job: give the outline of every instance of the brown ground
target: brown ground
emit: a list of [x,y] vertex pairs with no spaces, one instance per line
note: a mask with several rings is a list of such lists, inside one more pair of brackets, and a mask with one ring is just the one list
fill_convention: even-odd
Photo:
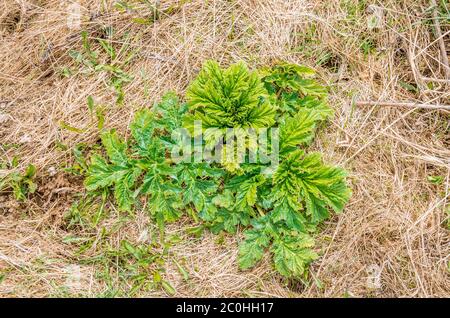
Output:
[[[169,89],[181,94],[206,58],[213,58],[224,64],[243,59],[254,68],[281,59],[316,67],[322,81],[331,87],[331,104],[337,112],[334,120],[321,135],[315,147],[325,153],[327,160],[341,165],[350,171],[353,197],[343,213],[327,223],[317,240],[322,256],[311,267],[312,283],[308,286],[282,280],[266,261],[252,271],[242,272],[237,269],[236,237],[219,237],[208,234],[198,240],[186,235],[184,229],[192,225],[186,220],[170,226],[168,232],[182,237],[167,257],[165,277],[181,296],[400,297],[450,297],[449,261],[450,239],[448,225],[450,186],[450,111],[373,106],[356,107],[353,100],[408,101],[443,105],[450,104],[449,84],[446,80],[439,44],[430,19],[432,10],[429,0],[342,0],[338,1],[274,0],[160,1],[162,9],[172,8],[153,24],[144,25],[133,22],[132,18],[150,16],[150,10],[142,3],[136,11],[120,12],[112,7],[111,1],[81,0],[82,27],[93,38],[103,36],[102,29],[112,26],[114,46],[120,48],[128,31],[130,48],[136,55],[124,69],[135,78],[126,86],[123,106],[116,106],[114,93],[107,85],[104,71],[83,76],[67,52],[82,49],[80,30],[67,27],[67,1],[43,0],[2,0],[0,7],[0,161],[9,163],[15,155],[20,158],[19,171],[32,162],[38,169],[38,191],[24,203],[16,203],[8,191],[0,195],[0,297],[77,295],[82,296],[106,295],[111,286],[97,274],[102,271],[98,264],[84,263],[75,246],[62,242],[69,235],[82,236],[87,234],[76,228],[68,229],[63,216],[82,188],[81,179],[64,173],[63,168],[73,163],[72,147],[81,142],[94,143],[98,138],[98,130],[93,125],[85,101],[90,94],[105,108],[105,127],[116,127],[124,133],[136,109],[150,105]],[[125,219],[113,210],[102,226],[109,228],[119,221],[124,223],[107,238],[112,247],[125,238],[132,242],[146,241],[145,231],[156,232],[144,211],[137,211],[135,217]],[[80,265],[81,284],[69,290],[64,289],[71,267]],[[442,38],[449,52],[449,20],[441,16]],[[172,260],[183,263],[191,278],[185,283]],[[83,134],[61,129],[60,121],[79,128],[87,128]],[[139,291],[136,296],[165,296],[165,291]],[[380,274],[379,286],[369,279],[378,270]],[[64,68],[71,68],[74,72],[69,78],[62,75]],[[432,176],[441,176],[441,182],[429,182]],[[100,229],[88,235],[99,237]],[[0,170],[0,176],[12,171]]]

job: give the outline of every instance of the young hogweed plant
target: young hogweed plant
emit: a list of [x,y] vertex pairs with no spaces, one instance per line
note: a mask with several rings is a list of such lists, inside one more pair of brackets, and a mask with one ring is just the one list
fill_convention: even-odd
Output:
[[[300,278],[307,276],[308,264],[318,257],[314,250],[313,236],[319,224],[330,217],[330,211],[341,212],[351,193],[345,182],[346,171],[323,163],[320,153],[307,151],[308,145],[313,141],[317,127],[334,113],[327,103],[327,90],[314,80],[314,71],[307,67],[284,63],[262,69],[258,72],[248,70],[244,63],[237,63],[223,70],[216,62],[207,61],[198,76],[187,89],[186,103],[181,103],[174,93],[167,93],[160,103],[138,112],[131,126],[132,138],[124,141],[115,130],[104,133],[101,138],[107,157],[96,154],[92,157],[85,183],[88,191],[112,187],[119,209],[131,212],[135,203],[145,197],[148,209],[163,233],[165,223],[175,221],[184,214],[201,221],[214,233],[224,232],[235,233],[238,228],[244,228],[244,239],[239,246],[239,265],[241,269],[251,268],[268,252],[272,254],[275,268],[285,277]],[[233,150],[239,146],[233,143],[245,129],[258,131],[266,129],[278,132],[269,136],[265,148],[247,137],[243,139],[241,151],[245,160],[238,161],[236,156],[226,163],[223,159],[229,147],[216,148],[219,160],[211,160],[202,150],[214,147],[231,128],[237,131],[232,139],[225,139],[224,143]],[[172,155],[181,150],[194,155],[194,160],[179,160]],[[263,159],[269,151],[277,156],[277,161],[249,160],[251,154]],[[180,131],[180,127],[191,133],[186,139]],[[196,128],[196,122],[201,122],[200,130]],[[198,142],[198,135],[205,137]]]

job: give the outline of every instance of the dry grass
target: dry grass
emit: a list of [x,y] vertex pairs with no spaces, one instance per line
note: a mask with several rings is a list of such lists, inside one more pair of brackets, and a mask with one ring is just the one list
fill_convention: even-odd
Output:
[[[98,131],[91,126],[85,98],[90,95],[106,108],[106,127],[116,127],[125,132],[135,109],[150,105],[169,89],[182,93],[205,59],[212,58],[226,64],[243,59],[254,68],[281,59],[316,67],[322,80],[331,87],[331,102],[337,115],[315,145],[328,159],[349,169],[354,195],[344,212],[327,223],[321,236],[317,238],[323,256],[311,266],[311,276],[320,283],[307,286],[285,281],[275,274],[268,261],[247,272],[238,271],[236,263],[236,238],[227,235],[221,243],[212,234],[196,240],[185,235],[184,228],[191,226],[183,221],[170,227],[169,233],[179,235],[183,240],[173,247],[169,260],[181,258],[192,279],[184,283],[173,262],[167,261],[165,278],[176,288],[178,296],[266,296],[319,297],[328,296],[391,297],[445,297],[450,295],[449,269],[450,239],[445,210],[450,200],[450,123],[448,111],[403,109],[392,107],[353,108],[352,100],[408,101],[449,105],[449,87],[430,20],[429,2],[425,0],[333,1],[276,0],[196,1],[160,1],[163,9],[173,5],[174,10],[151,25],[134,24],[131,18],[151,14],[145,7],[135,12],[120,13],[107,1],[81,0],[83,18],[82,27],[92,37],[102,36],[102,29],[110,25],[115,31],[112,41],[120,48],[126,31],[130,34],[130,46],[138,54],[124,69],[135,78],[125,86],[125,101],[122,107],[115,105],[113,91],[105,84],[106,74],[98,73],[87,76],[76,72],[68,78],[61,75],[63,68],[77,66],[67,53],[72,49],[81,50],[80,31],[67,28],[66,1],[28,0],[4,0],[0,6],[0,153],[2,161],[10,162],[15,155],[20,158],[19,170],[33,162],[39,169],[38,193],[25,203],[17,205],[8,193],[0,196],[0,273],[5,278],[0,284],[0,296],[65,296],[61,288],[67,280],[67,268],[80,262],[75,248],[62,242],[64,237],[82,234],[66,228],[63,215],[82,188],[80,180],[65,175],[61,169],[73,162],[70,149],[79,142],[92,143],[98,141]],[[97,274],[96,265],[82,264],[80,270],[82,283],[71,295],[93,296],[103,294],[109,287]],[[144,212],[138,211],[137,217],[128,221],[108,239],[114,247],[123,237],[135,242],[151,225]],[[81,135],[60,128],[60,121],[88,130]],[[380,286],[367,284],[374,267],[380,269]],[[440,24],[448,53],[450,28],[446,19]],[[374,29],[368,28],[368,18],[381,12],[381,23]],[[163,291],[141,292],[138,296],[165,296]],[[428,176],[443,176],[440,184],[430,183]],[[114,211],[105,223],[114,223],[119,217]],[[52,177],[51,169],[59,171]]]

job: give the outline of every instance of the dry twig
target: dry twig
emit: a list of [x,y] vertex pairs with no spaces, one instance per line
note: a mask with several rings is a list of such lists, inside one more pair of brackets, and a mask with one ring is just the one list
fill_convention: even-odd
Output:
[[446,78],[450,80],[450,68],[447,54],[445,44],[443,39],[444,37],[442,34],[440,26],[439,18],[437,12],[437,5],[435,0],[431,0],[431,4],[433,5],[433,15],[432,13],[434,26],[437,38],[438,39],[441,53],[441,61],[444,66],[445,70]]
[[450,105],[444,105],[428,104],[422,103],[400,102],[389,102],[369,101],[359,101],[355,103],[358,106],[378,106],[395,107],[416,108],[433,109],[442,110],[446,110],[450,111]]

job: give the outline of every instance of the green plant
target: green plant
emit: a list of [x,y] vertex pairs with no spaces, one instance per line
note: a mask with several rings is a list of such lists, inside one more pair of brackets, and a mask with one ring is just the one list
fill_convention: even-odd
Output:
[[445,215],[446,219],[446,226],[449,231],[450,229],[450,205],[447,205],[444,209],[446,216]]
[[369,37],[363,38],[359,46],[364,55],[364,56],[368,56],[376,52],[376,44],[375,40]]
[[118,215],[114,217],[110,215],[104,215],[105,207],[106,191],[103,191],[101,201],[97,200],[92,193],[84,196],[74,203],[65,216],[68,230],[77,230],[65,237],[62,242],[76,249],[75,254],[79,264],[86,264],[93,265],[95,269],[95,276],[104,282],[106,287],[102,295],[107,297],[120,296],[133,296],[137,291],[163,289],[168,295],[173,295],[176,291],[164,277],[166,261],[170,260],[174,262],[185,280],[189,278],[188,273],[170,252],[171,247],[181,239],[175,235],[170,236],[160,243],[151,226],[145,230],[145,235],[136,242],[132,242],[126,239],[116,240],[117,235],[124,231],[124,227],[134,221],[133,215]]
[[197,77],[188,88],[186,95],[189,109],[192,113],[185,116],[184,127],[190,127],[194,120],[201,120],[204,128],[250,128],[271,127],[275,122],[276,107],[268,102],[268,95],[261,80],[256,72],[250,72],[242,62],[233,65],[226,69],[221,69],[218,63],[213,61],[207,61]]
[[291,120],[296,116],[302,116],[313,117],[314,126],[319,122],[327,119],[333,115],[333,111],[329,106],[327,102],[327,89],[318,83],[314,78],[315,74],[314,70],[304,66],[286,63],[279,63],[272,67],[266,67],[261,69],[260,74],[265,87],[271,96],[271,102],[277,105],[281,113],[282,119],[287,118]]
[[[89,39],[87,31],[81,32],[83,50],[79,51],[73,50],[69,51],[69,56],[75,60],[83,74],[90,74],[98,72],[105,72],[108,77],[108,86],[114,89],[117,97],[116,100],[117,104],[122,104],[124,97],[123,86],[132,81],[133,77],[126,73],[123,69],[134,57],[137,52],[129,50],[129,37],[128,33],[121,41],[122,45],[118,50],[112,45],[112,41],[99,38],[95,38]],[[107,28],[105,32],[112,35],[113,31]],[[71,70],[65,70],[63,74],[71,74]],[[92,48],[94,44],[100,47],[101,50]]]
[[[29,164],[23,173],[16,171],[10,172],[6,172],[5,175],[0,178],[0,193],[9,189],[11,189],[14,196],[16,200],[20,201],[24,201],[29,193],[30,194],[35,193],[37,186],[34,180],[36,173],[36,168],[33,164]],[[18,163],[16,160],[13,160],[12,167],[16,168]]]
[[85,240],[75,237],[69,237],[65,239],[65,243],[80,245],[79,254],[84,256],[79,259],[80,264],[87,264],[96,265],[96,276],[101,279],[106,283],[109,296],[133,296],[137,291],[163,289],[168,295],[173,295],[177,292],[168,281],[164,279],[164,266],[168,257],[168,252],[170,245],[166,244],[166,248],[154,243],[149,244],[137,243],[133,243],[125,239],[121,240],[119,246],[113,246],[108,241],[107,233],[104,230],[100,239],[95,245],[91,239]]
[[[64,216],[67,223],[67,228],[70,229],[77,226],[83,229],[91,229],[96,227],[104,216],[105,212],[106,199],[109,191],[103,190],[101,194],[97,193],[89,193],[83,196],[78,200],[73,203]],[[101,200],[97,200],[97,196],[101,195]]]
[[439,185],[443,183],[444,179],[444,177],[443,176],[435,175],[429,175],[428,177],[427,175],[427,180],[431,183],[437,185]]
[[[163,288],[168,294],[172,295],[176,292],[169,282],[163,279],[161,275],[163,271],[163,266],[165,262],[163,254],[154,250],[154,246],[143,244],[133,244],[126,240],[121,240],[119,248],[108,248],[105,257],[101,258],[104,268],[104,274],[108,275],[112,269],[116,270],[122,283],[132,282],[132,288],[127,293],[127,295],[133,295],[136,291],[144,289],[145,290],[159,288]],[[98,263],[100,260],[96,260]]]
[[184,5],[192,0],[180,0],[166,6],[162,7],[160,1],[142,0],[136,1],[116,1],[114,6],[119,12],[126,13],[131,13],[138,14],[138,16],[131,19],[133,23],[144,25],[150,25],[164,17],[169,16],[174,13],[179,11]]
[[[307,276],[307,265],[318,257],[314,249],[313,236],[321,222],[330,217],[330,210],[340,213],[351,194],[345,180],[346,173],[343,169],[324,164],[320,154],[316,152],[307,153],[307,147],[313,141],[317,127],[333,114],[327,103],[327,90],[314,79],[314,71],[307,67],[284,63],[261,69],[258,73],[249,71],[244,63],[235,64],[224,70],[217,63],[208,61],[187,91],[185,104],[181,103],[175,94],[169,93],[151,109],[143,109],[137,113],[131,125],[131,138],[125,140],[114,130],[103,133],[101,139],[107,156],[96,154],[91,157],[85,182],[87,190],[91,192],[107,188],[113,189],[115,199],[120,210],[132,211],[135,204],[146,200],[149,211],[156,221],[163,234],[165,222],[177,221],[183,214],[200,221],[214,233],[223,231],[234,233],[240,227],[244,227],[244,239],[239,246],[239,265],[243,270],[253,267],[268,250],[272,253],[275,268],[285,277],[300,278]],[[228,128],[262,128],[279,129],[279,163],[275,167],[263,162],[238,162],[232,169],[226,164],[205,160],[198,162],[177,162],[169,155],[175,150],[191,144],[192,140],[185,141],[176,129],[183,126],[189,131],[195,130],[193,123],[198,120],[202,121],[204,134],[208,135],[211,128],[220,135]],[[247,142],[244,148],[250,151],[262,152]],[[215,139],[206,137],[201,146],[207,146]],[[274,151],[275,139],[271,138],[268,146]]]

